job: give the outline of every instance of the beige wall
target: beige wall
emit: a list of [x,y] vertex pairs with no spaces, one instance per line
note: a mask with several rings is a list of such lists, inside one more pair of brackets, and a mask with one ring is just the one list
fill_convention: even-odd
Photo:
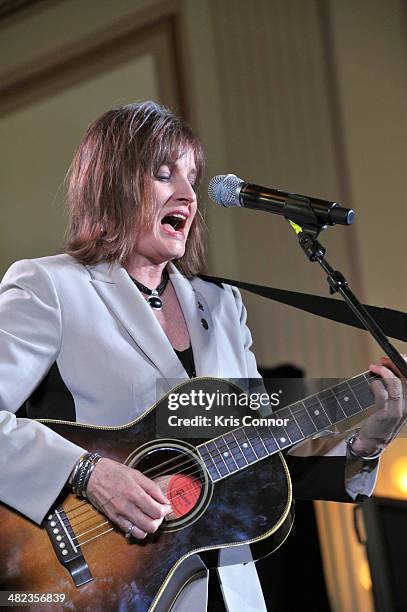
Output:
[[[175,15],[178,23],[176,34],[181,56],[183,83],[176,83],[174,92],[148,54],[149,44],[140,55],[89,79],[60,88],[54,96],[10,112],[0,120],[1,156],[1,201],[0,256],[3,269],[12,259],[55,251],[64,227],[59,186],[84,124],[113,102],[156,95],[161,100],[184,100],[183,107],[206,146],[208,155],[208,177],[232,171],[249,181],[340,201],[355,208],[358,217],[352,228],[331,228],[320,237],[328,249],[328,259],[349,277],[352,287],[364,301],[407,311],[407,298],[404,280],[404,229],[406,224],[404,172],[407,138],[407,18],[403,0],[189,0],[155,2],[151,0],[64,0],[45,2],[0,23],[0,76],[6,84],[44,64],[86,48],[96,38],[101,41],[134,24],[148,23],[161,16]],[[294,236],[282,219],[251,211],[225,210],[208,205],[209,243],[208,270],[223,275],[328,295],[323,273],[303,257]],[[364,334],[245,295],[258,361],[269,366],[286,360],[304,367],[310,376],[353,375],[382,353]],[[371,610],[371,595],[358,580],[362,552],[353,539],[349,507],[319,506],[319,519],[334,610]],[[384,459],[379,484],[381,494],[401,495],[389,477],[392,461],[407,454],[405,437],[398,442],[396,455]],[[341,562],[344,540],[350,563]]]
[[[188,109],[192,121],[208,148],[208,175],[232,171],[253,182],[272,184],[295,191],[340,199],[342,191],[338,173],[338,152],[335,140],[335,117],[325,56],[326,44],[317,2],[258,0],[250,4],[242,0],[165,2],[118,2],[112,15],[110,2],[87,2],[85,12],[79,0],[38,4],[38,9],[3,26],[0,49],[3,65],[14,75],[56,56],[67,56],[91,43],[92,37],[103,38],[132,21],[145,20],[171,12],[179,16]],[[208,268],[212,272],[304,291],[327,292],[323,275],[306,261],[289,227],[282,219],[248,211],[223,210],[211,204],[208,208],[209,238]],[[267,365],[283,362],[293,362],[303,367],[310,376],[350,375],[364,368],[367,359],[363,336],[357,332],[347,334],[346,341],[340,326],[246,295],[258,362]],[[62,181],[62,169],[73,151],[71,141],[82,128],[84,121],[77,119],[78,128],[65,139],[63,131],[52,125],[52,146],[44,139],[45,150],[61,151],[61,161],[56,173],[32,171],[25,191],[31,212],[39,205],[44,212],[30,223],[27,233],[19,223],[20,239],[13,240],[12,226],[25,198],[22,193],[15,211],[11,210],[5,245],[10,245],[3,257],[5,265],[20,254],[28,256],[55,249],[63,222],[54,203],[56,189]],[[356,281],[351,229],[335,228],[325,237],[331,259]],[[101,81],[107,88],[100,101],[138,97],[140,88],[108,82],[112,75],[104,74]],[[16,175],[4,195],[10,209],[19,179]],[[12,130],[19,114],[12,113],[4,119],[5,137]],[[88,80],[83,83],[83,96],[89,95],[89,112],[94,108],[91,84]],[[36,175],[42,186],[49,184],[46,192],[31,183]],[[31,114],[36,126],[34,105],[25,109],[25,118]],[[63,104],[65,89],[60,85],[60,99]],[[21,47],[15,43],[18,39],[26,41]],[[11,177],[15,163],[10,158]],[[241,35],[242,22],[245,26],[245,36]],[[53,146],[59,135],[60,147]]]
[[[361,2],[345,2],[330,0],[334,44],[340,87],[338,91],[345,139],[347,164],[352,192],[352,200],[359,213],[356,233],[365,297],[371,303],[407,311],[407,286],[405,279],[403,256],[405,251],[406,205],[407,201],[405,176],[407,141],[407,15],[404,0],[365,0]],[[377,349],[372,347],[372,354],[377,355]]]
[[[318,2],[291,0],[257,0],[254,4],[241,0],[226,0],[220,3],[213,0],[211,4],[217,49],[219,80],[221,84],[225,139],[229,164],[227,169],[250,181],[300,193],[341,200],[344,194],[339,174],[338,158],[341,152],[335,138],[336,109],[332,105],[332,89],[328,74],[327,53],[332,52],[323,36],[323,27]],[[345,336],[339,326],[247,295],[250,323],[254,334],[258,360],[263,363],[293,362],[304,367],[310,376],[335,376],[355,373],[364,367],[366,356],[362,335],[352,331]],[[235,225],[235,243],[240,245],[232,273],[243,279],[271,284],[279,287],[327,295],[325,276],[317,266],[308,262],[299,247],[295,236],[283,219],[254,211],[221,210],[216,214],[220,218],[229,218]],[[353,258],[353,228],[337,227],[326,232],[320,239],[328,248],[328,258],[354,281],[358,281],[357,264]],[[217,272],[224,268],[219,259],[216,265]]]
[[[358,212],[354,227],[329,229],[322,237],[330,260],[348,275],[359,296],[373,303],[403,309],[406,302],[402,264],[404,204],[403,162],[406,139],[406,22],[401,0],[361,2],[312,0],[256,0],[250,4],[242,0],[192,0],[161,2],[150,0],[122,0],[114,5],[107,1],[64,0],[40,3],[0,23],[0,71],[9,78],[36,66],[38,61],[73,52],[77,46],[89,44],[94,36],[106,37],[126,23],[172,12],[179,14],[188,107],[192,122],[208,148],[208,175],[233,171],[250,181],[278,186],[298,192],[342,200]],[[80,120],[75,104],[70,114],[69,91],[60,89],[61,104],[66,93],[66,112],[59,126],[54,117],[47,135],[37,117],[48,114],[46,100],[24,108],[0,119],[0,138],[9,145],[2,148],[2,181],[1,200],[6,222],[2,224],[1,246],[2,268],[15,258],[56,250],[64,221],[59,203],[64,172],[83,126],[106,105],[151,94],[152,88],[128,64],[100,77],[101,95],[97,94],[90,80],[70,88],[73,98],[86,100],[86,108]],[[207,212],[210,228],[208,266],[212,272],[327,295],[323,273],[305,260],[283,219],[251,211],[223,210],[211,204]],[[329,323],[247,295],[258,360],[266,365],[291,360],[317,376],[352,375],[381,351],[367,345],[364,334]],[[53,154],[50,165],[32,161],[36,146]],[[121,71],[129,71],[129,78],[120,79]],[[40,204],[42,212],[38,217],[34,212]],[[392,217],[383,216],[391,207]]]
[[[355,243],[364,297],[368,303],[407,311],[407,295],[404,270],[405,232],[406,223],[405,168],[407,145],[407,15],[404,0],[364,0],[357,2],[338,0],[329,0],[328,4],[338,84],[337,101],[341,114],[341,127],[351,201],[358,213],[355,229]],[[344,505],[319,503],[318,508],[319,523],[327,577],[336,610],[372,610],[369,586],[369,577],[362,546],[357,543],[353,527],[353,509]],[[405,483],[407,472],[407,441],[404,433],[383,455],[375,494],[386,497],[405,498],[407,494]],[[369,342],[369,359],[376,359],[382,352],[373,340]],[[401,352],[407,352],[405,343],[394,342]]]
[[6,206],[7,213],[0,230],[3,264],[8,265],[20,258],[41,256],[48,252],[56,252],[61,248],[65,228],[64,199],[64,177],[78,143],[88,124],[108,108],[131,99],[148,98],[158,98],[157,76],[152,55],[145,55],[125,65],[109,71],[15,112],[0,120],[0,137],[9,146],[0,148],[0,164],[3,174],[1,187],[2,199]]

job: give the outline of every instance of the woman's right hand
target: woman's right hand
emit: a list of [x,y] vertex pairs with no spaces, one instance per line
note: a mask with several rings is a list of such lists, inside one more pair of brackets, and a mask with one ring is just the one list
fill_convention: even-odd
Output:
[[148,534],[154,533],[158,528],[166,515],[171,512],[171,505],[157,484],[137,470],[107,458],[102,458],[96,465],[90,477],[86,492],[87,499],[99,510],[103,512],[106,516],[124,532],[127,533],[132,524],[134,525],[131,532],[132,536],[138,539],[143,539]]

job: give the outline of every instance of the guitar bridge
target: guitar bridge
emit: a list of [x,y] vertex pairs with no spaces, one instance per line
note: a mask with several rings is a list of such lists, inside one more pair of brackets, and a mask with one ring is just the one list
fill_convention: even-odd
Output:
[[49,514],[45,520],[45,528],[51,541],[53,547],[59,561],[69,572],[76,587],[81,586],[93,580],[90,570],[79,545],[74,542],[76,538],[67,516],[62,506],[58,506]]

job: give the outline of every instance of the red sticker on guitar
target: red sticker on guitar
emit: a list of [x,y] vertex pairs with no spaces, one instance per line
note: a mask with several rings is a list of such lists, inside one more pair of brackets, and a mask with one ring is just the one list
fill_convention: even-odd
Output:
[[201,489],[201,485],[199,480],[190,476],[183,474],[178,474],[171,477],[167,491],[167,496],[171,503],[174,513],[179,517],[184,516],[193,509],[200,495]]

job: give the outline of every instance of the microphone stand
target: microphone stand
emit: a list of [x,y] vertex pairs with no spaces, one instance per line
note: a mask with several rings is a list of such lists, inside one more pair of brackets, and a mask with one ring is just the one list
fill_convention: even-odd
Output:
[[317,239],[320,232],[328,226],[319,223],[308,199],[292,194],[287,199],[284,206],[284,215],[298,235],[299,243],[303,251],[311,262],[318,262],[327,274],[327,279],[330,294],[339,293],[366,329],[372,335],[404,377],[407,378],[407,364],[395,347],[391,344],[381,328],[367,310],[359,301],[349,287],[348,281],[340,271],[334,270],[325,258],[326,249]]

